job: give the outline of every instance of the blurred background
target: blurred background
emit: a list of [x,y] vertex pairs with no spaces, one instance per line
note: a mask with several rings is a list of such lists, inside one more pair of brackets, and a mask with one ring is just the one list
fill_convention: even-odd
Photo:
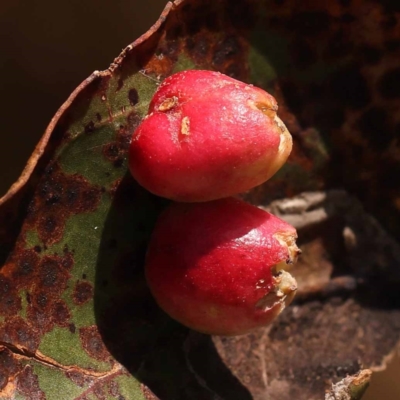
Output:
[[[112,1],[78,0],[70,0],[66,2],[55,2],[51,0],[0,0],[0,109],[2,128],[0,135],[0,197],[4,194],[20,174],[26,162],[53,115],[77,85],[94,71],[106,69],[122,49],[146,31],[156,21],[167,0],[116,0]],[[390,363],[387,371],[374,374],[373,383],[364,400],[400,400],[399,374],[400,368],[400,357]]]
[[56,111],[78,84],[96,70],[105,70],[121,50],[145,32],[157,19],[166,4],[167,0],[116,0],[112,1],[78,0],[59,1],[47,0],[0,0],[0,109],[2,125],[0,153],[0,197],[7,191],[9,187],[18,177],[35,146]]

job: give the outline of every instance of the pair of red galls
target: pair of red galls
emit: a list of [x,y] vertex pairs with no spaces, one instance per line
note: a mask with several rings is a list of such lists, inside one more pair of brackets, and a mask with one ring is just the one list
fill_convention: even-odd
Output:
[[135,179],[150,192],[175,201],[160,216],[150,241],[146,261],[146,277],[151,291],[159,305],[172,317],[187,326],[204,333],[224,335],[243,334],[272,321],[292,299],[297,288],[295,279],[283,268],[295,261],[299,252],[295,244],[296,230],[287,223],[268,213],[231,196],[244,192],[268,180],[286,161],[291,151],[292,141],[290,134],[278,116],[276,99],[264,91],[216,72],[192,70],[173,74],[161,84],[151,101],[148,113],[133,135],[130,150],[130,170]]

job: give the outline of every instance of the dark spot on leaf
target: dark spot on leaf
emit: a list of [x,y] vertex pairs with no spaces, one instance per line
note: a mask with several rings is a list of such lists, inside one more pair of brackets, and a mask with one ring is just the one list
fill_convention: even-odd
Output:
[[73,299],[74,303],[78,305],[82,305],[86,303],[93,298],[93,286],[88,282],[86,282],[78,281],[75,286],[73,294]]
[[189,53],[193,60],[201,65],[208,53],[210,49],[210,43],[209,38],[205,35],[197,35],[196,37],[188,36],[186,40],[186,47]]
[[79,333],[81,342],[84,349],[90,356],[100,361],[106,361],[111,357],[104,345],[101,337],[98,331],[96,326],[89,326],[91,327],[86,327],[79,329]]
[[48,237],[54,235],[56,230],[59,226],[59,222],[56,215],[46,215],[42,220],[43,222],[41,227]]
[[176,62],[178,58],[178,54],[180,49],[180,40],[172,40],[167,43],[169,44],[162,47],[161,46],[164,56],[165,56],[169,58],[171,62]]
[[15,253],[12,258],[11,262],[15,265],[12,273],[13,285],[19,288],[23,288],[24,287],[33,281],[39,260],[37,253],[34,249],[30,249],[26,250],[21,250]]
[[87,276],[84,272],[82,275],[82,279],[87,279]]
[[83,387],[87,385],[91,385],[93,382],[94,378],[93,378],[78,371],[66,371],[66,376],[79,387]]
[[95,383],[92,389],[94,394],[98,400],[106,400],[106,396],[104,390],[104,389],[101,382],[97,383]]
[[356,109],[367,105],[370,100],[370,96],[368,86],[366,80],[357,66],[348,66],[333,74],[328,84],[328,90],[332,97],[350,107]]
[[128,120],[128,126],[123,126],[122,124],[117,132],[116,140],[120,149],[121,149],[121,156],[126,155],[130,146],[132,136],[134,129],[134,128],[130,123]]
[[53,244],[61,240],[63,233],[66,221],[71,215],[94,211],[99,204],[101,193],[100,187],[89,184],[87,180],[78,174],[70,175],[66,175],[62,172],[57,164],[52,164],[51,167],[47,168],[44,176],[37,189],[37,194],[31,204],[27,222],[31,225],[30,228],[36,229],[40,240],[46,245]]
[[64,133],[61,143],[65,144],[69,142],[73,135],[69,132],[68,131]]
[[18,313],[21,308],[21,299],[17,291],[13,282],[8,278],[0,274],[0,315],[7,316],[12,316]]
[[109,393],[113,398],[117,398],[117,397],[119,394],[119,387],[118,383],[114,380],[110,382],[109,387]]
[[116,168],[118,168],[122,167],[124,160],[123,158],[119,158],[117,159],[113,162],[113,166]]
[[30,293],[30,301],[27,308],[27,316],[30,323],[42,332],[46,332],[51,330],[55,324],[62,326],[66,326],[70,317],[68,309],[64,302],[58,299],[66,288],[68,280],[70,276],[69,271],[71,253],[66,252],[63,257],[56,255],[51,255],[44,256],[37,267],[36,278]]
[[92,133],[94,131],[95,127],[94,123],[95,122],[91,121],[89,123],[85,125],[84,130],[84,132],[88,134],[88,133]]
[[231,59],[241,52],[243,51],[236,36],[228,36],[220,42],[217,45],[214,51],[213,60],[213,64],[220,66],[227,61]]
[[37,253],[41,253],[42,250],[40,246],[39,245],[35,245],[37,246],[34,246],[34,251]]
[[27,322],[20,317],[16,316],[5,320],[3,324],[0,327],[0,341],[12,344],[14,346],[26,349],[30,352],[34,352],[37,350],[39,343],[39,336],[37,331]]
[[46,204],[49,205],[53,205],[59,202],[60,200],[60,195],[57,193],[50,193],[46,200]]
[[74,262],[73,253],[69,251],[64,249],[64,253],[62,258],[61,259],[61,266],[66,270],[71,270],[74,264]]
[[38,400],[45,400],[46,398],[45,393],[40,389],[39,382],[37,375],[33,373],[33,368],[28,364],[18,376],[17,383],[17,390],[28,398]]
[[41,261],[38,268],[38,281],[37,283],[39,288],[46,291],[47,294],[61,294],[65,290],[69,276],[69,273],[65,269],[62,264],[62,257],[56,255],[52,256],[45,256]]
[[101,187],[94,187],[86,189],[82,193],[82,198],[81,196],[80,202],[77,208],[77,213],[87,212],[89,211],[93,211],[96,209],[101,197],[102,192]]
[[36,296],[34,298],[34,304],[38,306],[39,309],[45,309],[48,305],[49,300],[47,296],[43,291]]
[[140,116],[133,111],[127,116],[127,130],[132,134],[139,124],[141,120]]
[[27,316],[29,321],[33,326],[37,327],[38,331],[43,334],[43,333],[51,331],[53,327],[53,322],[51,310],[52,303],[49,303],[47,307],[46,305],[42,307],[38,305],[38,303],[35,298],[36,297],[31,296],[32,298],[31,304],[28,305],[27,312]]
[[98,122],[101,122],[102,118],[100,113],[96,113],[96,117]]
[[76,332],[76,328],[75,324],[71,323],[68,325],[68,327],[69,331],[74,334]]
[[137,90],[134,88],[133,88],[129,90],[128,94],[128,98],[131,106],[134,106],[138,104],[139,100],[139,96]]
[[58,300],[53,306],[52,319],[55,324],[59,326],[68,327],[69,325],[69,321],[71,317],[67,304],[62,300]]
[[400,97],[400,66],[385,73],[378,83],[380,92],[383,97],[389,99],[394,99]]
[[120,167],[123,165],[124,159],[127,155],[130,144],[132,132],[132,128],[129,123],[127,127],[121,125],[117,133],[115,141],[103,145],[102,150],[103,156],[109,161],[116,167]]
[[55,239],[61,239],[63,226],[62,225],[62,220],[60,217],[57,221],[57,217],[54,215],[46,215],[42,217],[38,216],[37,221],[37,228],[41,239],[49,243]]
[[120,155],[120,150],[117,142],[112,142],[104,145],[102,150],[104,157],[112,162],[116,160]]

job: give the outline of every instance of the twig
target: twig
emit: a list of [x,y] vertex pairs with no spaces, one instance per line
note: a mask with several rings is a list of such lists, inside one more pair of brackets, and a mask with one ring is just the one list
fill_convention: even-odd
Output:
[[325,394],[325,400],[360,400],[368,387],[370,382],[372,371],[367,369],[361,371],[355,375],[347,377],[335,384],[333,384],[331,390]]

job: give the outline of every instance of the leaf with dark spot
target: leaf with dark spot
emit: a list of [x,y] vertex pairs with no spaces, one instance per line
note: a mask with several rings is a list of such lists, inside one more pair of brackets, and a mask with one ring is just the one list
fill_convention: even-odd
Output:
[[[56,113],[18,181],[0,201],[0,398],[57,399],[66,393],[76,399],[266,399],[322,400],[325,392],[349,374],[355,376],[361,368],[378,368],[392,352],[400,336],[399,268],[400,252],[397,239],[400,235],[400,175],[399,82],[400,58],[395,56],[400,44],[399,15],[389,2],[340,0],[331,2],[284,0],[179,0],[168,4],[159,20],[149,31],[126,48],[105,71],[95,73],[81,83]],[[293,272],[299,283],[297,299],[270,327],[237,338],[211,337],[192,332],[170,319],[155,303],[146,285],[143,268],[147,244],[155,222],[167,202],[152,195],[139,186],[128,173],[128,151],[132,134],[145,116],[153,93],[164,79],[175,72],[192,68],[216,70],[271,91],[279,101],[279,114],[293,135],[294,149],[286,165],[267,183],[242,196],[257,205],[270,205],[278,215],[285,207],[272,201],[297,195],[284,217],[298,225],[303,254]],[[339,187],[346,189],[340,196],[327,189]]]

